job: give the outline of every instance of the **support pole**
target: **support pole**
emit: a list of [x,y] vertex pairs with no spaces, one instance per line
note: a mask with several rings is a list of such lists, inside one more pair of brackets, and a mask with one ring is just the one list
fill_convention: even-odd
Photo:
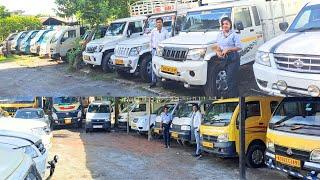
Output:
[[240,140],[240,145],[239,162],[240,176],[240,180],[245,180],[246,178],[246,173],[245,148],[245,116],[246,112],[245,107],[245,97],[241,97],[239,98],[240,114],[239,130],[240,134],[239,133]]
[[153,97],[151,101],[151,97],[148,98],[149,102],[149,108],[150,106],[148,114],[149,115],[148,122],[148,141],[152,140],[151,139],[151,126],[150,128],[151,122],[151,117],[152,109],[154,108],[151,108],[153,103]]

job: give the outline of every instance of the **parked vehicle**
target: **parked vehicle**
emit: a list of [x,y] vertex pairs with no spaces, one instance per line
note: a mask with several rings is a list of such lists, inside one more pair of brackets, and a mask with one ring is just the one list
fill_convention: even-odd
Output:
[[110,101],[95,101],[91,103],[90,104],[86,113],[86,123],[85,128],[87,133],[88,132],[92,131],[95,129],[103,129],[106,131],[110,132],[111,128],[111,114],[112,110],[111,103]]
[[320,39],[320,1],[312,1],[302,8],[291,25],[287,22],[280,23],[280,28],[286,33],[267,42],[260,47],[256,55],[256,60],[253,67],[256,81],[260,89],[272,95],[278,95],[285,96],[289,95],[294,96],[320,96],[320,67],[318,62],[320,59],[320,45],[317,43]]
[[135,117],[147,115],[150,110],[151,107],[149,106],[147,102],[143,102],[139,101],[140,102],[134,102],[131,104],[126,108],[119,114],[118,123],[118,127],[121,128],[127,128],[127,124],[129,121],[129,126],[130,130],[132,128],[131,126],[133,121]]
[[[35,163],[37,170],[42,178],[44,178],[47,167],[48,153],[48,151],[44,146],[40,138],[31,134],[29,134],[18,132],[12,131],[0,130],[0,148],[7,148],[11,150],[20,151],[24,152],[26,154],[32,158]],[[52,166],[49,168],[53,168]]]
[[[168,112],[174,117],[172,118],[176,117],[178,112],[180,108],[185,102],[183,101],[172,101],[174,102],[166,103],[165,106],[168,107]],[[155,136],[159,136],[157,137],[161,136],[163,132],[162,133],[162,128],[160,127],[161,119],[161,113],[159,116],[157,116],[155,121],[155,125],[153,129],[153,135]]]
[[50,53],[50,43],[53,38],[54,38],[57,31],[56,30],[52,30],[54,31],[51,31],[44,35],[44,36],[41,42],[40,43],[40,47],[39,56],[44,57],[48,57]]
[[2,46],[2,52],[4,53],[9,52],[10,54],[11,50],[11,46],[15,38],[18,34],[19,33],[12,33],[8,35],[8,37],[3,41],[5,42],[2,42],[0,46]]
[[265,156],[265,161],[268,167],[282,172],[294,177],[302,179],[320,179],[320,103],[320,98],[310,98],[297,97],[293,98],[285,98],[277,108],[270,121],[267,133],[267,143],[266,141],[267,148]]
[[11,49],[11,53],[13,53],[14,54],[19,52],[20,50],[20,43],[29,32],[30,31],[21,31],[23,32],[19,32],[17,36],[12,40]]
[[39,102],[40,100],[39,98],[25,96],[25,97],[6,98],[4,98],[0,99],[0,105],[1,109],[9,113],[10,116],[13,116],[18,109],[23,108],[35,108],[39,106]]
[[52,100],[52,118],[53,120],[51,126],[54,130],[57,126],[68,125],[72,125],[81,128],[83,123],[83,108],[82,103],[79,97],[53,97]]
[[40,121],[46,123],[49,128],[51,124],[49,120],[48,115],[45,114],[43,110],[44,109],[38,108],[24,108],[22,109],[18,109],[15,114],[14,117],[14,118],[19,119],[28,119]]
[[26,54],[30,54],[30,43],[32,39],[34,39],[39,31],[37,30],[32,30],[34,31],[30,31],[21,41],[19,47],[20,47],[19,51],[20,49],[19,53]]
[[10,149],[6,148],[0,148],[0,179],[6,179],[10,180],[21,179],[27,179],[40,180],[42,179],[40,175],[37,170],[36,166],[31,157],[20,151],[11,151]]
[[[89,42],[93,40],[103,38],[105,35],[107,31],[108,27],[102,26],[100,26],[98,30],[95,32],[94,33],[90,40],[89,41]],[[87,30],[83,36],[82,35],[82,39],[83,41],[88,40],[90,33],[94,30]]]
[[111,23],[104,37],[100,39],[93,40],[86,45],[86,49],[83,53],[83,61],[91,67],[100,66],[106,72],[110,72],[112,68],[111,69],[111,65],[110,57],[113,55],[115,47],[118,43],[129,38],[140,37],[143,32],[143,23],[147,18],[144,16],[137,16],[135,17],[131,17],[127,18],[119,19]]
[[48,29],[46,30],[40,30],[37,34],[30,42],[30,53],[34,54],[39,55],[40,49],[40,44],[43,39],[47,33],[51,32],[53,30]]
[[76,47],[76,40],[81,37],[80,31],[80,27],[64,27],[62,28],[55,31],[57,31],[53,38],[51,39],[50,44],[50,56],[51,58],[56,60],[62,58],[60,59],[65,60],[68,52],[69,52]]
[[[231,99],[226,99],[215,101],[211,109],[207,111],[204,121],[200,127],[201,141],[201,149],[206,152],[212,153],[220,157],[237,157],[239,153],[239,116],[240,111],[239,104],[239,98],[235,98]],[[260,167],[264,165],[264,154],[266,147],[266,132],[268,123],[274,110],[281,100],[281,97],[245,97],[245,104],[246,113],[245,120],[245,126],[246,136],[245,134],[246,163],[249,167],[256,168]]]
[[0,129],[5,130],[15,131],[32,134],[39,137],[42,141],[46,149],[50,149],[52,145],[53,134],[51,130],[47,124],[43,122],[36,120],[29,119],[11,118],[0,118]]
[[192,115],[193,111],[193,107],[194,105],[198,105],[202,114],[206,114],[205,113],[212,105],[213,101],[209,100],[204,100],[206,101],[188,101],[182,105],[180,107],[177,113],[177,116],[173,118],[173,119],[170,130],[170,134],[172,138],[180,141],[184,144],[186,142],[192,144],[196,143],[195,139],[193,123]]
[[[279,1],[268,1],[262,0],[250,1],[235,1],[231,2],[227,0],[224,2],[220,1],[216,2],[211,5],[194,8],[188,11],[186,18],[183,24],[181,32],[176,36],[165,40],[159,44],[157,51],[157,56],[153,57],[152,66],[157,76],[165,83],[166,80],[172,80],[182,82],[186,88],[193,86],[201,86],[207,96],[216,96],[225,91],[226,82],[225,63],[219,62],[213,48],[216,44],[216,38],[220,30],[220,19],[226,16],[230,17],[235,25],[233,29],[239,33],[243,47],[241,53],[241,64],[245,64],[253,61],[258,48],[262,43],[277,34],[277,29],[274,25],[275,18],[278,21],[284,18],[290,18],[291,14],[302,1],[297,2],[289,0]],[[282,3],[291,4],[285,12]]]

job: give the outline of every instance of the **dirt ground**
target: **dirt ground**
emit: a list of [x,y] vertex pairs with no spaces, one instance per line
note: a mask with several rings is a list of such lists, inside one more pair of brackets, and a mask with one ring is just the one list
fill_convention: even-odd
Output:
[[[50,150],[50,158],[57,154],[59,158],[55,173],[51,179],[55,180],[66,179],[229,179],[238,179],[239,175],[237,159],[221,159],[210,155],[206,155],[199,160],[191,156],[195,147],[183,147],[174,142],[172,144],[172,148],[168,149],[163,148],[161,140],[156,140],[148,141],[146,137],[133,133],[127,134],[123,132],[114,132],[110,133],[98,132],[87,134],[82,130],[58,130],[54,132],[53,146]],[[258,169],[247,169],[247,179],[285,179],[285,176],[275,171],[270,170],[266,168]]]
[[[192,88],[188,89],[184,88],[182,83],[170,82],[166,89],[159,87],[152,89],[148,88],[149,84],[141,82],[140,78],[132,77],[126,79],[122,79],[115,73],[110,73],[106,74],[99,70],[92,70],[89,68],[85,68],[78,72],[71,72],[67,70],[67,65],[54,61],[50,61],[47,59],[41,59],[37,57],[32,57],[31,60],[16,61],[10,62],[0,62],[0,88],[1,96],[66,96],[70,95],[75,96],[79,95],[84,96],[158,96],[204,96],[203,91],[199,88]],[[240,92],[241,96],[258,95],[264,95],[259,92],[254,77],[252,69],[252,63],[241,67]]]

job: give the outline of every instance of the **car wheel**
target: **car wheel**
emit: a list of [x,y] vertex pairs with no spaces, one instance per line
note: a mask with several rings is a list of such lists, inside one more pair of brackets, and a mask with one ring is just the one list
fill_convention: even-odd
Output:
[[112,68],[110,60],[111,55],[112,57],[113,52],[109,52],[108,54],[104,55],[101,63],[102,69],[103,71],[108,73],[112,72]]
[[253,144],[252,146],[251,144],[247,151],[246,157],[247,165],[252,168],[259,168],[263,166],[264,166],[264,154],[266,147],[260,144]]
[[220,90],[227,88],[226,85],[226,73],[225,73],[223,64],[214,61],[214,60],[210,60],[208,64],[207,78],[207,82],[205,86],[204,87],[204,92],[206,96],[213,97],[221,97],[221,92]]
[[151,55],[147,55],[143,57],[140,63],[139,76],[140,74],[141,79],[145,82],[150,83],[152,78],[152,70],[153,72],[152,65],[152,57]]

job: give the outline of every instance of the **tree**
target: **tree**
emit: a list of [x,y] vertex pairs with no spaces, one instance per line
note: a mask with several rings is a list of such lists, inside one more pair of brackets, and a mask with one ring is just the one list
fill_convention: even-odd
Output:
[[9,17],[10,15],[9,11],[7,10],[5,6],[0,6],[0,16],[1,20],[3,18]]

